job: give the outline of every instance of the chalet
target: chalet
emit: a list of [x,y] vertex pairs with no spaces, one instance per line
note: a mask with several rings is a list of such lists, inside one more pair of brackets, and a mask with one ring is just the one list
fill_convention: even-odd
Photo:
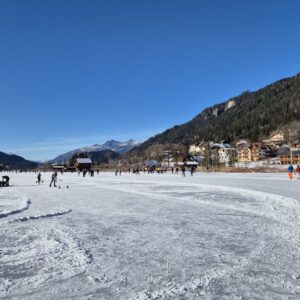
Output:
[[276,131],[270,134],[269,138],[263,141],[263,142],[265,145],[269,145],[274,148],[279,149],[284,143],[284,135],[283,131],[279,130]]
[[291,152],[288,148],[280,148],[282,149],[278,150],[278,155],[279,161],[281,165],[288,165],[292,162],[293,165],[297,165],[300,164],[300,150],[296,150]]
[[81,171],[85,169],[88,171],[91,170],[92,164],[92,160],[89,158],[77,158],[76,161],[76,166],[78,171]]

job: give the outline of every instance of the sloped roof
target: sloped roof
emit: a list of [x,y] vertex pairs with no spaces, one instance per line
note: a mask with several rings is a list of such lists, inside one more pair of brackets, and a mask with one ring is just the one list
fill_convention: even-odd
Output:
[[92,162],[90,158],[77,158],[77,163],[80,164],[91,164]]

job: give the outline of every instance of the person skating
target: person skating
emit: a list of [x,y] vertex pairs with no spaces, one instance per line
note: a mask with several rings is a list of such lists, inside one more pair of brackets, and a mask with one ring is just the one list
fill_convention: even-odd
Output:
[[37,183],[40,184],[41,182],[41,172],[39,172],[37,176]]
[[298,164],[296,169],[297,179],[300,179],[300,167]]
[[183,166],[181,167],[182,175],[184,178],[185,176],[185,167]]
[[57,171],[55,171],[52,175],[51,179],[51,183],[50,183],[49,187],[52,187],[52,182],[54,185],[54,187],[56,187],[57,175]]
[[191,165],[190,171],[190,175],[193,176],[194,171],[194,167],[192,166]]
[[288,168],[288,177],[291,181],[293,178],[293,172],[294,168],[292,164],[290,164]]

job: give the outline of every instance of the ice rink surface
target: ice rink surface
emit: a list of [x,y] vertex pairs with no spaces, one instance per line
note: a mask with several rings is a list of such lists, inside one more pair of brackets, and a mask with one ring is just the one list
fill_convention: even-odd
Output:
[[61,188],[49,188],[51,173],[42,173],[43,185],[36,185],[36,174],[11,174],[11,188],[0,188],[0,299],[125,299],[148,300],[159,299],[300,299],[300,180],[287,181],[287,174],[259,174],[197,173],[194,177],[168,174],[124,174],[118,177],[111,173],[101,173],[93,178],[64,173],[58,177],[58,184]]

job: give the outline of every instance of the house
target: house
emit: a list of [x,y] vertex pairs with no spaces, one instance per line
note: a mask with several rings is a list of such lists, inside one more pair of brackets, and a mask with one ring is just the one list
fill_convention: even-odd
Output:
[[81,171],[85,169],[88,171],[91,170],[92,164],[92,160],[89,158],[77,158],[76,161],[76,166],[78,171]]
[[208,143],[206,142],[199,142],[201,143],[191,145],[189,149],[189,153],[190,155],[203,156],[205,155],[205,152],[208,148]]
[[236,149],[227,144],[215,144],[218,150],[218,159],[220,164],[223,165],[228,166],[233,165],[236,157]]
[[267,139],[262,142],[266,145],[269,145],[273,147],[274,148],[279,149],[284,143],[284,134],[282,130],[278,130],[271,133],[268,139]]
[[288,165],[291,163],[291,159],[293,165],[300,165],[300,150],[294,151],[293,150],[291,155],[291,152],[288,150],[287,150],[284,152],[281,151],[278,156],[281,165]]
[[166,168],[171,167],[169,168],[175,167],[176,163],[174,159],[174,158],[167,158],[163,160],[161,164],[161,166],[164,168]]
[[270,145],[266,145],[261,143],[253,143],[251,146],[251,160],[254,161],[258,161],[263,159],[268,158],[274,157],[275,154],[273,150]]
[[293,151],[300,151],[300,142],[295,142],[293,143],[292,143],[290,148],[292,152]]
[[52,164],[52,168],[54,171],[61,172],[65,170],[65,166],[63,165],[56,164]]
[[251,150],[251,146],[248,140],[240,140],[237,144],[237,152],[238,162],[251,162],[252,158]]

